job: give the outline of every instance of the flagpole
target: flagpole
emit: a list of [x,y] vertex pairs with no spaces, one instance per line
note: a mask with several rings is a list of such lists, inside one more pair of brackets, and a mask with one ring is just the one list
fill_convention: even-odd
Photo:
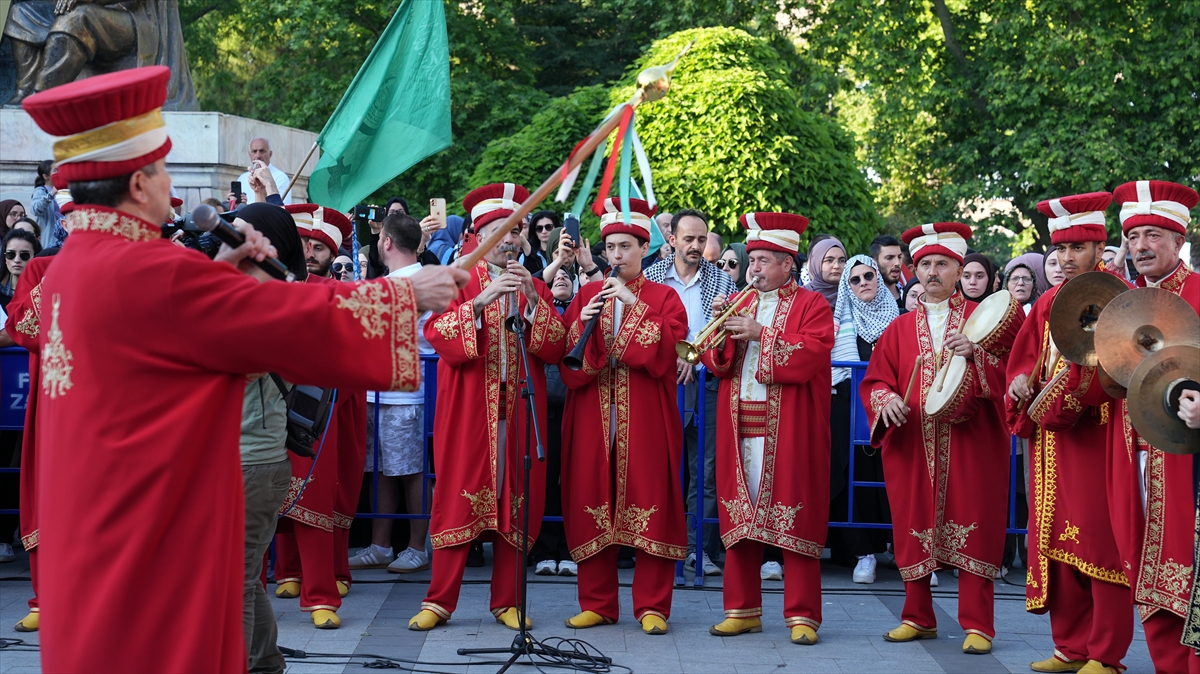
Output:
[[317,142],[314,141],[308,152],[294,174],[292,175],[287,188],[284,193],[280,196],[281,200],[286,199],[299,176],[302,171],[315,152],[318,146]]

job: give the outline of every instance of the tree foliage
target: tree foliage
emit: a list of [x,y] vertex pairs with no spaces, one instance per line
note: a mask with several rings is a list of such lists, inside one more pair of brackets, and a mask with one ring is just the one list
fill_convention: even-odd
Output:
[[[1014,0],[847,0],[830,2],[809,16],[804,37],[812,56],[847,77],[847,85],[835,100],[854,115],[864,163],[880,177],[879,204],[899,227],[942,218],[965,217],[990,200],[1006,200],[1015,207],[1010,214],[996,214],[976,226],[980,246],[1009,254],[1014,242],[1049,241],[1044,218],[1035,210],[1038,200],[1114,187],[1128,180],[1156,178],[1194,183],[1200,171],[1200,45],[1197,38],[1200,4],[1152,0],[1106,3],[1066,0],[1032,3]],[[1026,235],[998,239],[996,232]],[[1034,232],[1021,232],[1031,222]]]
[[769,41],[729,27],[685,30],[655,43],[611,96],[614,104],[631,96],[634,74],[645,66],[667,63],[692,39],[698,40],[675,72],[670,92],[664,100],[642,106],[637,113],[638,132],[647,149],[654,176],[656,194],[664,209],[695,208],[709,214],[714,230],[727,235],[739,232],[738,216],[750,211],[786,211],[811,218],[810,231],[832,233],[853,249],[865,249],[879,223],[867,181],[856,165],[852,138],[832,120],[801,108],[798,91],[789,84],[790,69]]

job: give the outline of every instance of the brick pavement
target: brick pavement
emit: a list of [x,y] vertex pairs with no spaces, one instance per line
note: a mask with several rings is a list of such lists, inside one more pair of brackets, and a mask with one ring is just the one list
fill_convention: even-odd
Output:
[[[693,588],[691,573],[685,574],[689,584],[675,591],[670,634],[657,637],[645,636],[631,616],[629,586],[633,571],[621,571],[623,616],[618,624],[586,630],[568,630],[561,621],[577,612],[574,579],[532,576],[530,613],[536,638],[583,638],[619,664],[638,672],[736,673],[797,672],[1029,672],[1028,663],[1052,653],[1048,618],[1024,612],[1023,587],[998,583],[996,609],[998,634],[991,656],[965,656],[960,651],[963,635],[956,622],[955,578],[948,572],[939,573],[940,587],[935,589],[940,639],[895,645],[882,640],[882,633],[898,624],[903,598],[898,572],[881,567],[874,585],[854,585],[849,570],[826,563],[822,566],[825,607],[819,645],[808,647],[792,645],[782,619],[782,582],[764,582],[764,632],[731,638],[712,637],[706,629],[721,619],[720,577],[708,578],[703,589]],[[374,654],[454,665],[425,668],[445,672],[494,672],[497,667],[456,655],[459,647],[507,647],[515,634],[495,622],[486,609],[490,568],[468,569],[458,611],[449,624],[426,634],[407,631],[407,620],[417,611],[429,577],[427,572],[402,577],[377,569],[356,574],[357,582],[339,614],[344,622],[340,630],[316,631],[294,601],[273,600],[279,619],[281,645],[313,652]],[[27,580],[0,580],[0,636],[37,643],[37,636],[16,634],[11,627],[23,615],[30,588]],[[0,651],[0,674],[40,673],[36,654]],[[1153,671],[1140,626],[1125,662],[1131,673]],[[362,672],[362,666],[292,661],[289,674]],[[15,563],[0,565],[0,578],[28,577],[21,557]],[[1009,581],[1020,583],[1024,578],[1019,570],[1008,574]],[[525,664],[512,671],[535,671]]]

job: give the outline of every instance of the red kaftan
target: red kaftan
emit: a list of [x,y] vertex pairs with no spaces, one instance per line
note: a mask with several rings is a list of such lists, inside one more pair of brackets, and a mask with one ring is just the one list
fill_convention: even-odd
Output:
[[[562,462],[564,524],[573,559],[580,563],[612,545],[626,545],[665,559],[683,559],[687,549],[683,502],[679,477],[682,443],[682,428],[677,402],[675,343],[687,335],[687,313],[673,288],[638,277],[625,285],[638,298],[634,306],[621,305],[620,330],[615,330],[615,301],[606,302],[594,332],[585,349],[583,366],[578,372],[560,366],[561,377],[569,390],[564,412]],[[583,327],[579,313],[603,287],[598,280],[582,286],[564,317],[568,328],[567,349],[578,343]]]
[[[743,539],[755,540],[820,559],[828,527],[829,501],[829,419],[831,379],[830,356],[834,340],[832,313],[826,299],[791,282],[776,291],[779,303],[769,324],[764,326],[754,379],[766,387],[766,429],[762,451],[760,487],[753,500],[745,471],[749,462],[739,430],[739,402],[743,397],[743,366],[749,342],[727,339],[721,349],[705,351],[702,362],[721,380],[718,396],[716,454],[717,495],[723,507],[719,512],[723,544],[728,548]],[[762,304],[754,310],[762,322]]]
[[[521,369],[516,335],[504,329],[508,297],[486,306],[477,325],[472,302],[491,282],[488,263],[481,261],[471,272],[471,278],[445,313],[432,315],[425,324],[425,337],[440,356],[434,429],[434,467],[437,477],[431,513],[430,534],[434,549],[463,545],[486,531],[496,531],[510,546],[518,547],[519,502],[529,502],[529,529],[526,548],[532,545],[540,530],[544,504],[545,463],[536,460],[536,448],[531,444],[532,466],[529,495],[523,497],[522,469],[526,432],[526,408],[517,384],[525,376]],[[533,388],[538,405],[536,418],[545,439],[546,408],[545,363],[555,363],[562,356],[565,330],[547,285],[535,279],[534,285],[541,299],[525,332]],[[501,418],[505,420],[505,439],[501,461],[499,436]],[[518,292],[520,312],[527,312],[527,297]]]
[[[1110,511],[1117,546],[1132,584],[1133,597],[1143,623],[1161,609],[1182,618],[1187,618],[1192,584],[1192,566],[1195,524],[1191,456],[1166,453],[1146,443],[1131,425],[1126,399],[1115,399],[1112,421],[1109,425],[1107,479]],[[1200,314],[1200,276],[1180,263],[1176,270],[1163,279],[1158,286],[1183,298],[1196,312]],[[1090,403],[1110,400],[1093,378],[1088,388],[1085,400]],[[1143,451],[1145,455],[1146,506],[1142,501],[1140,456]],[[1143,276],[1136,280],[1136,287],[1147,287]]]
[[[1109,402],[1096,406],[1082,404],[1065,376],[1044,396],[1035,409],[1019,409],[1014,400],[1005,400],[1010,428],[1033,428],[1029,460],[1031,510],[1029,522],[1029,551],[1031,556],[1026,586],[1027,610],[1040,613],[1050,609],[1050,560],[1066,564],[1096,580],[1128,587],[1128,582],[1112,531],[1105,481],[1104,444],[1113,407]],[[1060,284],[1042,295],[1033,306],[1020,331],[1008,361],[1006,381],[1010,382],[1021,374],[1029,375],[1033,390],[1040,391],[1055,374],[1070,365],[1051,348],[1048,318]],[[1087,378],[1096,377],[1096,367],[1083,370]],[[1040,372],[1033,373],[1040,360]]]
[[41,305],[41,284],[53,257],[40,257],[29,261],[19,279],[14,294],[7,307],[8,315],[5,330],[17,345],[29,350],[29,385],[26,401],[24,432],[22,440],[19,502],[21,539],[22,545],[29,554],[30,569],[34,595],[28,602],[31,611],[38,611],[38,593],[39,575],[37,548],[40,534],[38,525],[36,491],[37,462],[36,429],[37,393],[40,381],[39,344]]
[[322,285],[261,283],[234,268],[164,241],[157,226],[111,209],[81,205],[76,211],[71,235],[41,288],[48,320],[41,334],[42,380],[37,418],[40,462],[55,469],[38,475],[43,620],[41,624],[42,666],[47,671],[241,672],[248,666],[242,635],[242,587],[244,571],[243,484],[238,447],[242,397],[247,373],[278,372],[285,380],[362,389],[416,389],[420,379],[416,329],[418,314],[409,282],[389,279],[357,284]]
[[[956,420],[947,424],[925,416],[924,400],[933,383],[940,355],[935,353],[927,319],[927,308],[923,302],[917,310],[900,316],[885,331],[875,347],[859,392],[873,427],[883,423],[879,413],[890,399],[903,396],[918,355],[923,363],[909,403],[910,411],[906,423],[888,428],[882,438],[882,455],[892,513],[896,561],[905,582],[925,577],[939,567],[954,567],[991,580],[998,571],[1003,555],[1009,479],[1010,436],[1003,422],[1002,405],[1005,360],[985,351],[977,345],[964,375],[964,394]],[[944,335],[954,334],[978,305],[957,293],[950,298]]]

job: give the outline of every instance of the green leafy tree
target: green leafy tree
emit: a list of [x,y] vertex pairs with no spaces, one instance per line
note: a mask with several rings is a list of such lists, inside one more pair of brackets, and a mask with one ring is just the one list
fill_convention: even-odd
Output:
[[752,211],[786,211],[810,217],[810,233],[825,232],[838,236],[852,250],[865,249],[879,224],[866,178],[857,167],[852,137],[829,118],[802,109],[800,93],[791,85],[788,63],[767,39],[754,37],[743,31],[726,27],[687,30],[656,42],[611,96],[611,104],[630,98],[635,73],[647,66],[668,63],[692,38],[698,41],[676,70],[670,91],[664,100],[642,106],[637,113],[638,132],[646,148],[652,167],[656,195],[664,210],[696,208],[710,215],[712,227],[719,233],[740,235],[739,215]]
[[826,3],[807,17],[804,35],[809,54],[848,79],[834,100],[850,113],[863,148],[859,157],[880,178],[879,205],[896,228],[939,219],[968,217],[993,200],[1009,201],[1013,208],[976,223],[977,247],[1006,256],[1036,241],[1043,245],[1049,240],[1045,218],[1035,210],[1038,200],[1110,188],[1128,180],[1158,178],[1194,184],[1200,169],[1200,115],[1196,114],[1200,87],[1200,43],[1197,39],[1200,5],[1158,0],[1106,3],[1065,0],[1031,3],[1014,0],[850,0]]

